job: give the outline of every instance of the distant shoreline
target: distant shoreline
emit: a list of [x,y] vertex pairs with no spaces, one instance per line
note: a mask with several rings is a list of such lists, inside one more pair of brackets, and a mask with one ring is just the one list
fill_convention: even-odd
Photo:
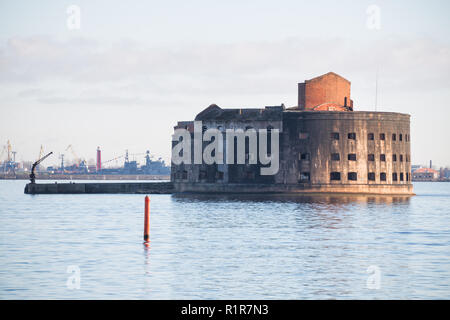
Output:
[[[38,173],[36,176],[36,180],[140,180],[138,181],[147,180],[170,180],[170,175],[150,175],[146,174],[130,175],[116,175],[86,174],[48,174],[44,173],[40,174]],[[0,174],[0,180],[29,180],[29,174],[19,173],[15,175]]]
[[[100,180],[135,180],[139,181],[150,180],[157,180],[170,181],[170,175],[159,175],[139,174],[135,175],[131,174],[127,175],[121,174],[109,174],[105,175],[97,174],[59,174],[37,173],[36,180]],[[6,174],[0,173],[0,180],[29,180],[29,173],[17,173],[16,175]],[[450,180],[436,180],[432,181],[420,180],[412,180],[412,182],[450,182]]]

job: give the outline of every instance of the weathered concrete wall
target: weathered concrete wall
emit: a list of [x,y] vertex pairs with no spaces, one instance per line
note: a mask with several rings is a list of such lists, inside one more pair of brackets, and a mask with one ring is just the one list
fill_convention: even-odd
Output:
[[[184,179],[181,175],[173,176],[176,192],[259,192],[297,192],[306,193],[310,192],[396,194],[412,194],[410,146],[410,116],[406,114],[383,112],[340,112],[285,110],[281,123],[262,121],[253,122],[208,120],[204,122],[207,127],[228,128],[263,128],[269,124],[281,129],[280,140],[280,170],[275,176],[259,176],[260,165],[184,165],[173,167],[173,173],[183,170],[185,174]],[[337,181],[331,179],[331,173],[338,173],[340,177]],[[217,172],[223,172],[225,178],[217,179]],[[396,173],[397,181],[392,177]],[[339,159],[332,158],[338,154]]]
[[176,193],[219,193],[238,194],[249,193],[256,194],[265,193],[320,194],[326,193],[349,194],[363,194],[396,195],[401,195],[408,196],[413,195],[412,185],[386,185],[380,184],[362,185],[356,189],[354,185],[349,184],[331,185],[310,185],[288,184],[253,184],[233,183],[227,184],[205,183],[196,183],[174,182]]
[[[309,185],[342,185],[346,184],[355,186],[355,189],[364,189],[366,185],[384,185],[393,184],[411,186],[410,138],[410,116],[405,114],[380,112],[285,112],[284,135],[284,145],[288,145],[283,150],[283,170],[279,173],[284,175],[284,183],[299,183],[299,172],[310,172],[310,181],[304,184]],[[331,172],[340,172],[340,180],[331,180]],[[348,173],[356,173],[356,180],[348,180]],[[307,134],[309,138],[303,139],[298,138],[302,133]],[[339,155],[339,160],[333,160],[332,154]],[[356,156],[356,160],[349,160],[349,154]],[[369,180],[369,173],[373,173],[375,180]],[[393,181],[393,173],[397,173],[397,181]],[[308,154],[307,159],[302,159],[301,154]],[[382,172],[386,177],[385,182],[381,178]],[[392,139],[395,133],[396,141]],[[334,138],[338,133],[339,139]],[[384,140],[379,136],[384,135]],[[349,138],[349,134],[355,137]],[[384,160],[380,159],[384,155]]]
[[[276,129],[281,133],[283,130],[283,113],[284,107],[280,106],[272,107],[267,107],[263,109],[222,109],[214,105],[204,110],[196,117],[196,121],[202,121],[203,131],[210,129],[217,129],[222,133],[223,141],[223,156],[225,161],[227,155],[226,144],[226,129],[241,129],[245,131],[251,128],[257,131],[261,129]],[[175,182],[202,183],[209,183],[226,184],[235,182],[250,183],[274,183],[274,176],[261,176],[260,173],[261,164],[240,164],[194,164],[194,145],[192,142],[191,147],[191,164],[184,164],[176,165],[172,163],[171,172],[171,181]],[[189,126],[189,122],[179,122],[175,128],[184,128],[191,129],[191,139],[193,139],[193,126]],[[202,151],[211,142],[203,141]],[[172,147],[178,143],[173,141]]]
[[104,194],[133,194],[137,193],[141,194],[171,194],[174,190],[172,182],[155,182],[153,183],[68,183],[40,184],[27,184],[24,191],[27,194]]

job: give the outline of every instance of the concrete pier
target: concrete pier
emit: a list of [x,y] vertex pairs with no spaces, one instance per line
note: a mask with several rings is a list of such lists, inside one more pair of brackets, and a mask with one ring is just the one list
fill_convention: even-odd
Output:
[[147,183],[136,183],[60,183],[46,184],[36,183],[34,184],[28,183],[25,188],[24,193],[27,194],[170,194],[174,192],[174,188],[172,182],[153,182]]

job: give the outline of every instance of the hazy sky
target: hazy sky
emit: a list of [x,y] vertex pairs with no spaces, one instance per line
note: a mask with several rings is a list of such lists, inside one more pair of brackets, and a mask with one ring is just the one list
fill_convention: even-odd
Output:
[[[102,148],[104,161],[120,155],[127,149],[132,153],[142,153],[149,149],[154,156],[170,160],[170,140],[174,125],[180,120],[191,120],[212,102],[223,107],[261,107],[273,105],[295,106],[297,99],[297,83],[332,70],[352,81],[352,96],[356,110],[374,110],[376,71],[379,75],[378,96],[378,111],[393,111],[411,114],[412,163],[425,164],[431,159],[435,165],[450,165],[450,113],[448,103],[450,99],[450,1],[444,1],[232,1],[44,1],[0,0],[0,146],[10,139],[19,160],[36,160],[41,145],[56,154],[45,165],[57,163],[59,154],[71,143],[81,158],[94,159],[97,146]],[[68,29],[67,20],[72,17],[66,10],[72,5],[80,7],[80,29]],[[379,29],[368,27],[367,21],[373,21],[372,4],[380,10]]]

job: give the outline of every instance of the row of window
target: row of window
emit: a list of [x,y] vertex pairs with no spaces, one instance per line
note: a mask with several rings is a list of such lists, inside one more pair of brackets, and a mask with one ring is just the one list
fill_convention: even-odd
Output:
[[[410,181],[410,175],[408,171],[405,175],[402,171],[398,176],[398,173],[394,172],[393,174],[392,172],[392,181],[404,181],[406,176],[406,181]],[[333,181],[340,181],[341,179],[341,173],[339,172],[331,172],[330,175],[330,180]],[[352,181],[357,181],[357,173],[355,172],[348,172],[347,176],[347,180]],[[368,175],[368,180],[371,181],[375,181],[376,177],[375,173],[373,172],[369,172]],[[380,176],[380,181],[385,181],[387,180],[386,173],[381,171]]]
[[[397,141],[397,137],[398,137],[398,141],[403,141],[403,139],[407,142],[411,140],[409,134],[405,134],[399,133],[400,134],[393,133],[392,136],[392,141]],[[309,137],[309,133],[307,132],[300,132],[299,137],[301,140],[308,139]],[[331,135],[331,139],[334,140],[340,140],[340,133],[338,132],[332,132]],[[350,132],[352,133],[348,133],[348,139],[355,140],[356,140],[356,133],[354,132]],[[375,140],[375,134],[373,133],[368,133],[368,140]],[[386,134],[384,133],[380,133],[379,136],[379,140],[386,140]],[[268,126],[266,130],[270,133],[271,132],[273,128],[272,126]],[[202,131],[203,133],[208,129],[207,126],[202,126]],[[245,126],[245,130],[251,129],[254,127],[249,126]],[[216,127],[220,130],[224,128],[221,126]]]
[[[397,158],[397,154],[393,154],[392,157],[392,162],[396,162],[398,158],[400,162],[407,161],[405,162],[410,162],[410,158],[409,155],[405,155],[401,154]],[[310,154],[308,153],[301,153],[299,158],[301,159],[299,160],[310,160]],[[332,153],[331,156],[331,160],[334,161],[340,161],[340,154],[338,153]],[[348,154],[347,159],[350,161],[357,161],[357,157],[356,154]],[[373,154],[368,154],[368,161],[375,161],[375,155]],[[386,155],[384,154],[380,154],[380,161],[385,162],[386,160]]]
[[[187,180],[188,178],[188,172],[185,170],[181,171],[175,172],[174,177],[175,179],[180,180]],[[208,176],[207,171],[203,170],[200,170],[199,173],[199,180],[204,180],[208,178]],[[216,171],[215,174],[215,179],[219,180],[223,180],[224,176],[224,173],[220,171]]]
[[[401,182],[405,180],[408,181],[410,180],[410,174],[408,171],[405,175],[403,172],[399,174],[395,172],[392,175],[392,182],[402,181]],[[310,182],[310,172],[300,172],[299,183]],[[341,181],[341,172],[330,172],[330,181]],[[357,172],[347,172],[347,181],[357,181],[358,177]],[[373,172],[368,172],[368,181],[376,181],[376,174]],[[379,176],[381,181],[387,181],[387,177],[385,172],[381,172]]]
[[[266,130],[267,130],[268,134],[269,133],[275,128],[272,126],[267,126]],[[205,125],[203,125],[202,128],[202,133],[205,133],[208,129],[209,128]],[[223,130],[223,126],[218,125],[217,128],[220,132],[221,131]],[[251,126],[246,126],[245,129],[245,131],[251,129],[255,129]],[[189,126],[185,126],[185,129],[189,128],[187,127]]]
[[[406,176],[406,181],[410,181],[410,174],[408,171],[405,175],[403,172],[399,173],[394,172],[392,175],[392,181],[396,182],[399,181],[403,182]],[[186,170],[175,173],[175,179],[187,180],[188,174]],[[310,182],[310,172],[301,172],[299,182]],[[341,172],[330,172],[330,181],[341,181]],[[357,181],[358,177],[357,172],[347,172],[347,181]],[[376,181],[376,174],[373,172],[368,172],[368,181]],[[202,169],[199,173],[199,179],[202,180],[207,178],[207,173]],[[218,181],[223,179],[223,172],[217,171],[215,177]],[[385,181],[387,180],[385,172],[380,172],[380,181]],[[248,172],[246,178],[254,178],[254,173]]]
[[[399,134],[393,133],[392,136],[392,141],[397,141],[397,137],[398,137],[398,141],[403,141],[403,138],[406,142],[410,141],[410,136],[407,134]],[[340,133],[338,132],[332,132],[331,135],[331,139],[334,140],[340,140]],[[348,139],[352,140],[356,140],[356,133],[352,132],[347,134]],[[375,140],[375,134],[373,133],[368,133],[367,139],[370,140]],[[386,140],[386,134],[384,133],[380,133],[379,136],[379,140]],[[300,139],[305,139],[305,133],[300,133]]]

